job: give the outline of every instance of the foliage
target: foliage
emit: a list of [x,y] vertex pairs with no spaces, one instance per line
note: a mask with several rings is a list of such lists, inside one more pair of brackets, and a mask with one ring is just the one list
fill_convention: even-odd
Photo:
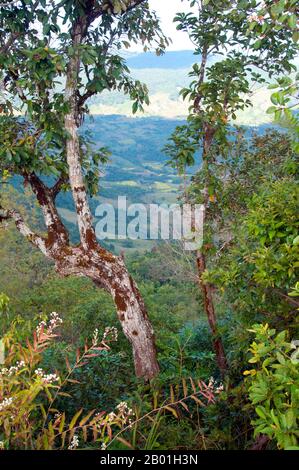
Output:
[[[276,253],[287,243],[294,249],[293,241],[296,228],[296,206],[294,174],[294,156],[286,135],[272,131],[240,142],[237,155],[231,154],[227,164],[232,177],[226,179],[226,185],[217,186],[217,196],[223,220],[221,226],[227,226],[235,240],[223,249],[213,260],[214,271],[209,269],[215,284],[219,285],[217,308],[231,367],[230,378],[232,388],[219,395],[217,402],[197,411],[188,403],[191,414],[178,412],[178,420],[171,411],[163,410],[147,417],[119,435],[123,442],[115,440],[109,447],[113,449],[136,448],[171,449],[175,448],[194,449],[233,449],[248,448],[252,443],[252,429],[249,421],[254,419],[252,406],[248,403],[241,373],[246,367],[246,352],[250,339],[246,330],[256,321],[263,321],[265,315],[280,330],[287,327],[294,332],[296,320],[293,307],[287,307],[283,299],[268,289],[264,282],[251,284],[255,265],[246,258],[268,246]],[[154,388],[150,389],[135,381],[132,375],[127,342],[121,334],[112,351],[94,358],[81,368],[76,368],[72,376],[76,383],[65,384],[63,391],[72,397],[57,396],[55,407],[71,419],[84,404],[84,413],[90,410],[115,409],[119,401],[126,401],[139,419],[154,409],[154,390],[159,394],[159,408],[166,399],[170,405],[170,387],[176,388],[179,383],[182,391],[182,379],[208,380],[211,375],[217,376],[206,323],[202,318],[198,321],[202,307],[192,283],[194,272],[189,272],[179,256],[170,262],[170,252],[161,246],[152,252],[133,256],[129,262],[130,268],[141,286],[157,335],[162,373]],[[9,321],[17,318],[16,329],[19,341],[24,342],[38,318],[45,318],[45,313],[54,310],[58,304],[64,313],[59,341],[53,341],[45,351],[39,365],[45,370],[59,370],[59,377],[68,374],[65,357],[73,364],[76,360],[76,348],[84,346],[85,336],[91,336],[96,326],[102,331],[106,324],[115,326],[113,305],[108,297],[83,279],[59,279],[52,273],[50,266],[42,272],[38,282],[31,284],[41,261],[26,254],[27,246],[24,242],[13,240],[12,247],[18,244],[18,251],[6,253],[10,245],[9,239],[15,232],[8,228],[2,233],[1,256],[8,268],[1,272],[1,286],[6,286],[10,295],[19,289],[18,299],[11,299]],[[284,238],[268,237],[274,212],[279,220],[284,221]],[[8,279],[9,259],[17,266],[20,259],[30,261],[31,276],[27,277],[26,271],[12,270]],[[294,276],[289,279],[286,270],[280,270],[280,285],[287,281],[290,287],[283,292],[290,293],[296,283]],[[254,232],[257,225],[267,236],[266,243],[260,243],[261,236]],[[222,247],[220,240],[215,242],[217,251]],[[44,394],[40,401],[44,404],[47,399]],[[2,313],[1,326],[6,324]],[[269,262],[267,270],[273,266]],[[233,275],[236,268],[238,275]]]
[[[292,300],[288,294],[298,279],[298,246],[296,241],[298,232],[297,214],[298,210],[298,192],[296,178],[296,165],[297,155],[293,152],[290,139],[286,135],[271,131],[262,136],[253,136],[252,141],[237,140],[237,145],[233,144],[233,151],[223,168],[211,165],[211,173],[214,178],[217,203],[211,210],[211,218],[217,221],[218,238],[212,238],[213,247],[210,251],[211,261],[204,277],[220,288],[223,296],[244,321],[261,321],[260,315],[265,315],[279,327],[282,317],[286,325],[296,330],[297,320],[294,311],[296,300]],[[228,171],[224,184],[220,184],[224,171]]]
[[261,194],[253,197],[252,201],[249,207],[249,212],[248,217],[245,223],[245,230],[257,240],[256,248],[252,254],[247,257],[249,264],[254,266],[253,280],[266,287],[282,289],[289,289],[291,285],[295,281],[299,266],[298,259],[299,254],[298,245],[296,240],[299,226],[296,216],[298,205],[298,186],[291,181],[280,181]]
[[[66,402],[75,399],[76,389],[80,384],[77,372],[83,370],[87,371],[89,364],[99,358],[104,366],[105,362],[105,354],[109,349],[109,342],[116,340],[115,329],[107,328],[101,341],[97,328],[94,332],[90,346],[85,345],[82,352],[78,349],[73,364],[65,355],[66,370],[63,375],[57,372],[48,374],[43,367],[45,363],[44,359],[58,337],[57,330],[61,328],[62,319],[54,312],[48,322],[41,321],[35,330],[32,341],[27,339],[25,346],[17,339],[14,325],[4,338],[7,351],[5,365],[1,370],[1,401],[0,406],[1,446],[6,449],[34,449],[38,450],[65,449],[73,450],[84,445],[88,447],[105,449],[121,446],[137,449],[155,449],[160,447],[159,442],[162,428],[175,418],[184,431],[188,433],[187,421],[193,410],[213,404],[223,389],[223,385],[217,385],[212,378],[209,383],[184,378],[176,385],[170,384],[168,391],[165,384],[158,384],[148,393],[144,387],[130,398],[132,410],[125,401],[117,404],[115,412],[107,413],[98,409],[90,410],[84,399],[84,406],[73,413],[67,411]],[[145,440],[144,432],[148,433]],[[6,297],[2,296],[4,304]],[[60,406],[64,404],[62,412]]]
[[83,407],[71,418],[56,408],[58,397],[63,396],[72,397],[64,391],[67,384],[76,384],[72,377],[75,370],[85,367],[89,360],[96,357],[109,349],[108,343],[116,338],[113,330],[106,330],[100,342],[98,335],[98,330],[95,330],[90,347],[86,344],[83,352],[77,351],[75,363],[71,366],[66,356],[67,372],[64,378],[56,373],[47,373],[40,367],[43,355],[57,336],[56,331],[62,321],[57,313],[52,313],[48,323],[44,321],[39,324],[31,341],[27,338],[26,347],[16,341],[13,329],[5,336],[4,340],[7,350],[5,365],[1,370],[0,402],[0,418],[2,447],[12,449],[33,449],[37,450],[66,449],[73,450],[79,446],[79,440],[83,442],[95,442],[105,445],[108,440],[112,438],[112,426],[121,427],[126,424],[131,414],[130,410],[125,406],[119,406],[116,413],[109,414],[98,410],[87,410]]
[[299,407],[299,388],[298,347],[297,342],[288,342],[288,333],[284,331],[278,334],[267,325],[255,325],[251,331],[256,335],[256,341],[252,343],[250,349],[251,357],[249,361],[255,368],[244,372],[245,375],[250,377],[247,382],[249,398],[254,406],[257,417],[253,422],[255,430],[255,435],[266,434],[270,439],[274,439],[280,449],[298,450],[299,436],[298,429]]
[[[277,75],[285,71],[290,72],[295,68],[291,61],[296,56],[297,46],[293,39],[293,31],[283,27],[275,28],[268,28],[266,34],[257,40],[254,27],[259,20],[259,2],[239,0],[232,2],[226,2],[213,0],[202,3],[195,0],[189,2],[195,13],[179,13],[174,20],[178,23],[177,29],[188,32],[190,38],[195,45],[195,55],[201,55],[200,64],[195,63],[189,76],[193,79],[189,87],[181,90],[182,97],[190,102],[188,125],[183,127],[178,127],[172,136],[166,150],[172,161],[182,168],[182,164],[189,166],[194,164],[193,157],[197,143],[199,147],[203,138],[207,138],[207,130],[209,129],[211,139],[221,150],[222,156],[228,141],[228,122],[236,119],[236,111],[242,110],[251,105],[250,99],[243,97],[249,95],[254,84],[264,83],[265,79],[261,72],[265,73],[267,78]],[[212,54],[216,55],[216,63],[209,64],[208,59]],[[187,145],[191,138],[194,147]],[[225,53],[225,58],[221,58]]]
[[288,77],[284,77],[277,79],[277,83],[270,86],[271,89],[276,89],[275,93],[272,94],[271,99],[273,105],[266,111],[270,114],[274,114],[276,121],[281,122],[284,126],[288,128],[293,138],[293,145],[294,151],[299,152],[299,144],[298,140],[299,130],[298,107],[297,97],[299,86],[299,76],[298,73],[294,79]]
[[[299,37],[297,24],[298,12],[297,4],[295,0],[281,0],[274,3],[271,1],[265,1],[260,4],[258,12],[251,16],[251,22],[248,30],[255,32],[259,42],[260,47],[264,40],[270,36],[272,30],[279,32],[286,31],[292,34],[292,38],[294,45],[298,43]],[[275,84],[269,86],[270,89],[276,89],[275,93],[272,94],[271,99],[273,106],[270,107],[267,112],[274,115],[276,121],[283,121],[292,131],[294,140],[293,145],[294,149],[298,152],[299,147],[298,138],[299,129],[298,114],[298,73],[294,78],[287,75],[278,78]]]
[[[54,2],[46,0],[39,2],[32,0],[25,3],[20,2],[6,3],[1,7],[0,24],[1,37],[0,44],[0,72],[1,94],[0,117],[0,138],[2,142],[0,154],[0,181],[10,182],[9,176],[21,175],[26,185],[32,174],[55,178],[58,183],[57,190],[63,192],[69,189],[68,166],[66,160],[66,146],[69,137],[65,129],[65,117],[70,111],[65,89],[66,78],[70,65],[75,58],[79,59],[78,82],[76,92],[76,127],[80,127],[88,110],[87,101],[92,97],[106,90],[121,90],[130,97],[133,103],[133,113],[143,109],[142,105],[149,103],[147,87],[138,80],[133,79],[123,57],[118,51],[123,48],[128,48],[133,43],[141,42],[146,51],[149,47],[154,47],[157,54],[162,54],[169,40],[162,33],[156,13],[151,11],[147,2],[126,0],[108,2],[104,0],[100,2]],[[106,163],[109,153],[105,147],[96,147],[88,135],[81,132],[79,145],[80,161],[87,191],[92,196],[98,193],[99,178],[101,173],[99,167]],[[76,45],[74,39],[74,29],[80,20],[86,22],[84,43]]]
[[[188,435],[192,438],[192,442],[186,442],[183,446],[187,449],[192,445],[201,448],[205,446],[202,430],[196,432],[196,428],[194,428],[192,422],[195,415],[199,421],[202,412],[214,404],[217,403],[223,392],[223,384],[217,384],[213,378],[206,382],[199,380],[194,380],[191,377],[172,383],[168,387],[165,382],[156,382],[150,390],[143,389],[141,395],[138,389],[131,398],[135,416],[135,419],[132,424],[117,434],[114,439],[115,441],[120,435],[124,434],[128,440],[122,442],[129,447],[138,450],[152,450],[161,448],[161,441],[166,448],[173,448],[175,442],[180,443],[184,436]],[[172,438],[164,435],[170,429],[173,431]],[[196,442],[201,440],[198,435],[202,437],[203,443]]]

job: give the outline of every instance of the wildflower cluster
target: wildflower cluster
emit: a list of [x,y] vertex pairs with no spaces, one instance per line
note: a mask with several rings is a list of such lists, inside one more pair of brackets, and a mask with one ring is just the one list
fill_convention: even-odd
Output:
[[214,378],[215,377],[211,377],[208,384],[208,388],[213,390],[214,392],[218,394],[222,392],[224,389],[224,387],[222,383],[221,382],[218,386],[217,384]]
[[132,409],[130,408],[126,402],[122,402],[117,405],[116,410],[116,414],[115,412],[111,412],[107,417],[108,422],[111,423],[115,421],[121,421],[123,425],[128,423],[131,424],[134,413]]
[[111,341],[115,341],[115,343],[118,339],[118,332],[117,328],[113,327],[106,327],[103,335],[103,339],[101,340],[105,341],[108,339]]
[[23,361],[17,361],[16,365],[9,368],[7,368],[5,367],[0,370],[0,377],[7,376],[9,377],[16,374],[18,371],[25,367],[25,362]]
[[92,341],[92,346],[97,346],[99,341],[99,331],[97,327],[94,331]]
[[13,401],[13,397],[8,397],[10,398],[5,398],[0,404],[0,412],[9,407],[10,407]]
[[50,318],[49,322],[43,321],[40,322],[36,329],[37,335],[39,338],[41,334],[43,332],[44,332],[48,335],[52,335],[57,327],[63,323],[63,321],[55,311],[50,314]]
[[118,332],[117,328],[113,327],[106,327],[103,334],[101,341],[99,339],[99,332],[98,328],[95,328],[92,339],[92,346],[95,347],[99,345],[99,343],[105,343],[108,341],[115,341],[115,343],[118,339]]
[[41,378],[44,384],[49,384],[60,381],[59,380],[59,376],[56,374],[46,374],[43,370],[42,368],[39,368],[35,370],[35,375]]
[[[64,377],[57,372],[53,373],[48,373],[40,366],[44,353],[55,338],[55,329],[63,323],[57,313],[53,311],[48,322],[44,321],[39,324],[33,336],[33,342],[28,339],[25,346],[18,343],[8,343],[9,347],[6,366],[0,369],[0,428],[4,430],[4,440],[0,442],[0,449],[27,446],[23,435],[30,435],[35,450],[48,450],[56,448],[75,450],[79,447],[80,441],[85,442],[89,439],[92,431],[94,441],[99,440],[105,447],[111,439],[113,426],[120,428],[128,423],[132,412],[125,402],[119,404],[115,412],[108,415],[103,411],[98,413],[90,412],[78,422],[83,409],[76,413],[69,423],[64,412],[60,412],[53,407],[54,402],[66,383],[70,382],[70,376],[75,369],[84,365],[89,358],[96,357],[97,353],[93,353],[92,348],[96,351],[109,350],[109,345],[104,343],[104,338],[108,342],[117,339],[117,332],[116,328],[107,327],[102,338],[97,328],[94,332],[90,349],[86,342],[83,354],[78,351],[74,367],[68,366],[68,374]],[[38,397],[42,394],[49,401],[49,405],[42,413],[40,409],[40,401]],[[37,430],[36,434],[31,433],[33,429]],[[51,388],[57,389],[53,394]]]
[[79,444],[79,439],[77,435],[74,435],[69,446],[68,445],[68,450],[74,450],[78,448]]
[[130,408],[129,408],[127,403],[126,402],[122,402],[118,404],[116,408],[120,416],[120,417],[128,419],[127,418],[134,415],[133,410]]

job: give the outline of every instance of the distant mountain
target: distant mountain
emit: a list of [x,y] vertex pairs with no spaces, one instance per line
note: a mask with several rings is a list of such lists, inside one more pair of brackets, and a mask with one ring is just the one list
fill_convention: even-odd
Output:
[[[176,203],[178,197],[181,193],[183,182],[175,170],[166,164],[168,158],[163,152],[164,146],[177,125],[181,125],[184,121],[176,119],[167,119],[159,117],[134,118],[118,115],[87,117],[83,128],[92,136],[96,147],[108,147],[112,154],[111,158],[108,164],[101,168],[102,176],[100,180],[99,193],[90,200],[91,211],[95,216],[97,206],[101,203],[109,203],[117,207],[117,200],[119,196],[127,196],[128,205],[134,203],[153,204],[169,204]],[[73,241],[78,242],[77,220],[72,198],[70,193],[62,193],[57,197],[58,209],[70,232]],[[130,242],[126,240],[122,242],[114,242],[109,248],[118,251],[124,248],[132,250],[141,249],[151,249],[151,242]],[[198,152],[195,166],[188,169],[187,177],[191,178],[200,166],[201,157]],[[260,126],[256,128],[247,129],[248,135],[253,131],[263,134],[267,126]],[[23,191],[21,178],[15,178],[14,185],[18,190]],[[50,186],[53,182],[45,180]]]
[[127,60],[128,66],[133,69],[179,69],[190,68],[200,57],[195,57],[193,51],[189,50],[185,50],[183,51],[170,51],[160,56],[150,52],[146,53],[142,53],[135,56],[131,57]]
[[[193,55],[193,51],[187,50],[181,51],[170,51],[161,56],[157,56],[150,52],[138,54],[124,53],[124,56],[134,78],[148,85],[150,100],[150,106],[145,106],[145,111],[143,116],[150,117],[151,116],[168,118],[185,118],[188,113],[189,102],[183,100],[179,93],[181,89],[188,86],[191,80],[188,74],[193,64],[200,61],[200,56]],[[132,117],[132,104],[128,98],[123,93],[116,91],[112,92],[105,92],[100,95],[93,98],[89,102],[91,114],[98,115],[110,115],[117,114]],[[251,97],[254,107],[238,113],[237,123],[247,125],[257,125],[271,122],[272,116],[266,113],[267,108],[271,105],[270,98],[271,93],[266,86],[256,90]],[[216,58],[212,58],[209,64],[211,65]],[[143,115],[139,112],[138,117]]]
[[[103,176],[101,177],[98,194],[90,200],[92,213],[96,214],[96,207],[102,203],[109,203],[117,207],[117,197],[126,196],[129,205],[133,203],[154,204],[169,204],[176,203],[182,189],[183,180],[177,176],[177,172],[166,164],[168,157],[161,151],[177,125],[181,125],[185,121],[158,117],[140,118],[130,118],[118,115],[106,116],[95,116],[86,119],[84,127],[92,136],[97,147],[107,146],[112,154],[110,161],[105,167],[101,168]],[[57,200],[60,213],[67,225],[74,241],[78,241],[78,235],[76,223],[76,217],[71,196],[67,193],[59,195]],[[133,243],[126,240],[121,242],[109,241],[114,245],[108,247],[117,251],[122,249],[137,250],[151,249],[151,242],[138,241]],[[201,157],[198,152],[196,159],[196,165],[188,169],[188,179],[200,168]],[[249,136],[252,130],[261,134],[265,131],[265,125],[257,128],[247,130]]]

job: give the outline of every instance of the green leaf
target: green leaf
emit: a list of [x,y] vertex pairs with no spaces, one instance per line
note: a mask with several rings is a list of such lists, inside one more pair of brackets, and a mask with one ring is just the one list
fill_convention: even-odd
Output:
[[299,244],[299,234],[293,241],[293,245],[296,246],[298,246]]
[[288,21],[288,23],[291,29],[295,29],[297,25],[297,17],[294,13],[293,15],[289,16]]
[[255,408],[255,410],[258,415],[259,416],[263,419],[266,419],[267,417],[265,413],[265,411],[264,407],[260,406],[259,406]]
[[135,114],[137,113],[139,105],[138,102],[134,102],[132,106],[132,113]]
[[266,114],[273,114],[276,110],[277,108],[274,106],[272,106],[268,108],[266,112],[268,113]]

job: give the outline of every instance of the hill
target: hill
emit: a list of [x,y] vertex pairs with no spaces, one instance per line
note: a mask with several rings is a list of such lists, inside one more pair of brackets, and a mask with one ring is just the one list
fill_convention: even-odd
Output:
[[128,58],[127,62],[129,67],[133,69],[176,69],[183,69],[191,67],[195,60],[194,56],[193,51],[189,50],[182,51],[170,51],[158,57],[155,53],[150,53],[152,52],[138,54]]
[[[110,161],[102,170],[103,174],[100,183],[98,195],[91,200],[92,211],[95,215],[96,207],[102,203],[111,203],[116,206],[118,196],[126,196],[128,203],[158,204],[165,203],[175,203],[179,194],[183,182],[177,175],[175,170],[166,165],[167,159],[162,150],[167,140],[177,125],[181,125],[183,121],[176,119],[167,119],[160,117],[134,118],[118,115],[109,116],[91,116],[85,124],[85,128],[92,136],[97,147],[108,147],[112,154]],[[74,238],[77,238],[76,218],[70,194],[65,194],[58,197],[59,211],[66,222]],[[138,248],[149,249],[150,242],[137,242],[126,241],[113,243],[116,250],[125,246],[134,249]],[[189,169],[189,179],[201,163],[199,160],[196,166]],[[259,126],[256,130],[261,134],[264,130],[265,126]]]
[[[145,108],[144,116],[164,117],[169,119],[182,118],[186,117],[188,113],[188,103],[183,101],[179,93],[181,89],[187,86],[190,82],[189,72],[193,63],[200,60],[200,56],[195,56],[192,51],[170,51],[161,56],[157,56],[153,53],[129,54],[125,55],[128,65],[135,79],[147,84],[149,90],[150,100],[150,105]],[[90,103],[91,113],[95,115],[110,115],[117,114],[132,117],[132,110],[130,101],[123,93],[117,92],[104,92],[101,96],[91,99]],[[253,107],[239,113],[237,123],[244,125],[257,125],[271,122],[271,117],[265,113],[270,104],[270,91],[264,87],[256,90],[252,93],[251,99],[253,103]]]

